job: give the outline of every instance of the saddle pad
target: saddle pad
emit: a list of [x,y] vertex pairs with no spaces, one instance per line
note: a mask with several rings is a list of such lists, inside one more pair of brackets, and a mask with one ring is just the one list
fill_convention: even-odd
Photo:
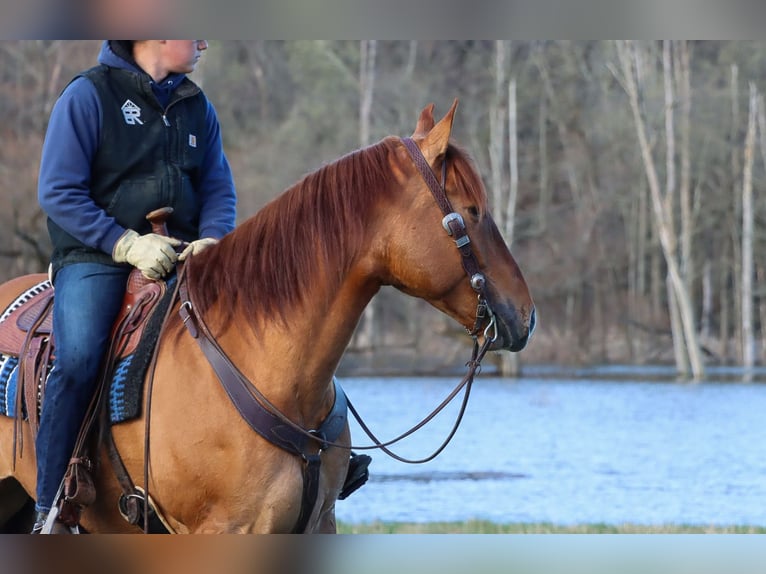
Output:
[[[0,354],[0,414],[11,417],[15,417],[16,395],[17,395],[18,357],[3,355]],[[24,412],[21,416],[25,416]]]
[[[133,419],[140,414],[140,395],[143,381],[136,378],[129,379],[127,373],[135,353],[124,358],[117,366],[110,385],[109,397],[110,411],[110,419],[113,424]],[[16,400],[18,389],[18,357],[0,354],[0,416],[16,417]],[[26,420],[26,397],[22,397],[23,408],[22,417]]]

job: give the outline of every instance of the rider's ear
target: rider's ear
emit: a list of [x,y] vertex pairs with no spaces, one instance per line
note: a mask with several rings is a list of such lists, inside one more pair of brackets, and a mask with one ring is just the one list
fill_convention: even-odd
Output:
[[[420,145],[422,153],[429,164],[434,165],[437,159],[445,154],[447,149],[453,123],[454,115],[459,100],[455,99],[450,109],[440,121],[430,129]],[[424,115],[421,114],[421,121],[417,122],[419,127]],[[432,115],[430,120],[433,122]],[[433,106],[430,107],[432,112]]]

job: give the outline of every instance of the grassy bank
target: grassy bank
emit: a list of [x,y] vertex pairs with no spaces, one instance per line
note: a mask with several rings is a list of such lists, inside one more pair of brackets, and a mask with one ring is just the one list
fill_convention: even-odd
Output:
[[497,524],[485,521],[472,520],[461,522],[409,523],[385,522],[374,522],[367,524],[354,524],[338,523],[338,532],[342,534],[509,534],[677,534],[766,534],[766,527],[742,526],[710,526],[666,525],[650,526],[630,524],[615,525],[597,524],[588,524],[572,526],[562,526],[546,523]]

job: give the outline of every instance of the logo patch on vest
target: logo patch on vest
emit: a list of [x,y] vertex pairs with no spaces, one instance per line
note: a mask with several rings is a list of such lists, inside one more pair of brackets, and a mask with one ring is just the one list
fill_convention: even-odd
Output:
[[193,148],[197,148],[197,140],[196,135],[192,134],[189,134],[188,145]]
[[129,125],[137,125],[135,124],[144,125],[140,118],[141,113],[141,109],[134,103],[128,98],[121,108],[125,122]]

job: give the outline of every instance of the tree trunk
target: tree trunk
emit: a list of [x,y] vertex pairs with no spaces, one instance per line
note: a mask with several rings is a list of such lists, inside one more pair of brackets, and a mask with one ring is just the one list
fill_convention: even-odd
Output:
[[[675,208],[674,204],[676,186],[675,181],[675,139],[674,116],[674,95],[672,87],[671,41],[663,41],[663,69],[665,108],[666,174],[666,184],[664,198],[665,223],[668,227],[668,234],[674,238],[676,237],[674,219]],[[667,286],[667,292],[674,357],[678,372],[686,377],[689,373],[689,364],[685,338],[683,334],[683,326],[678,307],[677,295],[670,281]],[[675,249],[672,254],[673,259],[678,256]],[[682,272],[683,266],[680,266],[682,279],[685,277]]]
[[[761,336],[761,353],[762,357],[766,357],[766,296],[763,295],[763,286],[766,286],[766,269],[762,263],[757,266],[757,283],[761,288],[761,295],[759,295],[759,303]],[[761,154],[762,164],[766,169],[766,113],[763,96],[758,96],[758,121],[759,147]]]
[[[518,192],[518,155],[516,85],[516,80],[512,77],[508,87],[508,122],[509,144],[509,192],[506,205],[504,236],[509,248],[513,245],[516,207]],[[520,376],[520,363],[518,354],[503,353],[500,368],[503,376]]]
[[742,363],[745,370],[745,380],[751,380],[755,357],[755,347],[753,317],[753,228],[754,221],[753,204],[752,176],[755,138],[758,94],[754,83],[750,81],[749,90],[750,94],[749,101],[748,127],[745,141],[744,156],[742,198],[742,267],[741,300]]
[[[760,295],[759,300],[760,335],[761,347],[761,356],[766,358],[766,297]],[[760,264],[756,266],[756,277],[758,285],[766,285],[766,266]]]
[[[730,234],[731,256],[729,260],[732,266],[731,277],[733,285],[730,293],[733,297],[732,302],[732,320],[731,331],[733,339],[731,342],[734,346],[733,356],[741,359],[743,353],[742,336],[742,330],[736,327],[736,317],[741,317],[742,311],[742,302],[740,297],[742,290],[741,282],[742,278],[741,261],[742,263],[740,229],[742,195],[735,192],[731,216]],[[740,157],[740,117],[738,79],[738,65],[733,65],[731,69],[731,98],[732,120],[730,133],[731,165],[731,189],[739,188],[740,177],[742,173]]]
[[731,302],[731,294],[728,279],[729,275],[728,270],[722,272],[719,278],[719,329],[720,351],[723,362],[728,364],[730,356],[730,349],[731,345],[730,336],[730,320],[729,318]]
[[[495,96],[493,105],[490,111],[490,133],[489,154],[491,171],[493,210],[497,225],[503,234],[506,243],[510,246],[513,239],[513,228],[518,181],[516,121],[515,80],[506,81],[508,47],[509,41],[495,41]],[[495,362],[501,376],[519,376],[519,363],[516,355],[508,353],[495,354]],[[508,119],[509,147],[508,152],[509,190],[506,194],[504,158],[505,122],[506,112]],[[507,109],[504,104],[506,84],[507,84]]]
[[495,43],[495,94],[490,111],[490,130],[489,153],[492,193],[492,208],[497,225],[501,230],[505,227],[503,206],[505,198],[504,181],[505,117],[504,94],[504,88],[506,80],[506,55],[505,42],[498,39]]
[[[369,145],[371,136],[371,113],[375,81],[376,63],[376,40],[361,40],[360,47],[359,86],[360,96],[359,119],[359,143],[361,148]],[[379,342],[378,331],[378,298],[374,297],[369,303],[362,316],[360,328],[356,337],[356,348],[373,349]]]
[[360,68],[359,72],[360,98],[360,128],[359,141],[361,148],[369,145],[371,139],[370,135],[371,113],[375,80],[376,66],[376,54],[377,44],[375,40],[362,40],[360,46]]
[[702,271],[702,279],[701,283],[702,291],[702,307],[700,325],[701,340],[706,342],[710,341],[712,334],[713,300],[713,288],[712,271],[713,267],[710,258],[706,258],[703,264]]
[[678,344],[677,339],[683,340],[683,325],[678,303],[671,276],[669,274],[666,278],[666,283],[669,313],[673,343],[674,359],[678,373],[684,377],[689,375],[690,368],[687,350],[683,344]]
[[541,96],[539,106],[539,120],[538,124],[539,134],[539,195],[537,213],[537,227],[539,233],[544,233],[547,226],[546,216],[550,201],[550,195],[548,171],[549,169],[547,147],[547,98]]
[[693,222],[692,215],[691,188],[690,120],[691,108],[691,88],[689,54],[687,41],[674,41],[674,72],[678,88],[678,97],[680,104],[680,148],[679,152],[680,166],[680,174],[679,197],[681,221],[680,261],[682,274],[689,287],[694,276],[692,253]]
[[517,109],[516,94],[516,81],[513,77],[508,84],[508,122],[509,144],[508,156],[509,170],[509,191],[505,208],[505,213],[503,233],[506,241],[509,247],[512,245],[515,231],[515,218],[518,193],[518,185],[519,181],[518,166]]

